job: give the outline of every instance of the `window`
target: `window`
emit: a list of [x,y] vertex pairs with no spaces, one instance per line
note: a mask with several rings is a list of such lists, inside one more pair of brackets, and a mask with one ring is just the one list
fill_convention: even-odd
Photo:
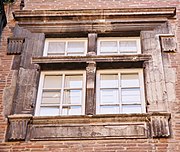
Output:
[[50,72],[41,72],[39,88],[37,102],[36,113],[35,115],[45,116],[56,115],[80,115],[84,114],[85,91],[85,73],[82,71],[64,71],[58,72],[52,71]]
[[[94,104],[96,105],[96,111],[90,113],[103,114],[112,114],[135,113],[145,113],[144,85],[143,76],[143,69],[121,69],[107,70],[97,70],[96,79],[90,81],[96,83],[95,91],[96,89],[96,99]],[[45,72],[45,71],[41,73],[39,89],[38,94],[37,105],[35,115],[45,116],[56,115],[85,115],[85,104],[88,108],[89,100],[87,103],[85,100],[87,95],[86,90],[86,71],[76,71],[70,70],[68,71],[58,71]],[[97,55],[106,55],[121,54],[136,54],[141,53],[140,44],[140,37],[117,37],[113,38],[98,38],[98,50]],[[45,56],[58,55],[66,56],[77,55],[86,55],[87,51],[87,39],[72,39],[64,38],[51,39],[47,38],[45,42],[45,46],[44,53]],[[93,100],[89,102],[94,102]]]
[[110,114],[129,113],[141,113],[145,112],[145,105],[143,81],[143,70],[141,69],[128,69],[120,70],[116,69],[118,70],[103,70],[97,71],[97,101],[96,108],[97,114]]
[[104,55],[121,54],[139,54],[141,53],[140,42],[140,38],[138,37],[120,37],[122,38],[118,37],[120,38],[99,38],[98,41],[98,54]]
[[45,41],[44,56],[58,56],[56,55],[63,56],[63,55],[68,56],[85,55],[87,51],[87,39],[82,39],[76,38],[78,39],[72,38],[74,39],[69,39],[63,38],[65,39],[55,38],[47,38]]

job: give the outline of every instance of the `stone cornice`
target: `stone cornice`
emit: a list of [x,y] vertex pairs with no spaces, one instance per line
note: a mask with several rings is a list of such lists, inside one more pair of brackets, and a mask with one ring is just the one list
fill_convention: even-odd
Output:
[[127,31],[134,30],[143,30],[152,29],[160,25],[165,22],[170,18],[175,17],[176,13],[176,8],[172,7],[168,7],[164,8],[134,8],[112,9],[103,9],[91,10],[93,9],[85,10],[29,10],[15,11],[13,14],[15,19],[19,25],[28,29],[34,32],[53,33],[81,32],[95,32],[99,33],[108,32]]
[[34,18],[43,17],[47,19],[47,17],[51,18],[52,17],[58,17],[56,18],[63,17],[81,17],[88,16],[93,18],[98,16],[100,18],[104,19],[112,16],[115,17],[122,17],[149,16],[156,16],[156,17],[160,16],[167,17],[171,17],[175,16],[176,12],[176,9],[173,7],[165,7],[163,8],[130,8],[112,9],[97,9],[91,10],[93,9],[69,10],[30,10],[16,11],[13,13],[16,20],[20,20],[23,18]]

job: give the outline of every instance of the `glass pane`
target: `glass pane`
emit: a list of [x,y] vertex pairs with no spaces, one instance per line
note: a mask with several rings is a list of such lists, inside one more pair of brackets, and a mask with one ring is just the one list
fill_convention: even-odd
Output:
[[122,108],[122,112],[125,113],[141,113],[142,112],[141,109],[141,105],[123,105]]
[[49,42],[48,49],[48,54],[52,54],[50,53],[55,54],[64,54],[65,50],[65,42]]
[[100,44],[100,53],[117,53],[118,52],[117,45],[117,41],[101,41]]
[[59,115],[59,107],[41,107],[40,110],[40,116],[54,116]]
[[65,88],[82,88],[82,85],[83,81],[82,83],[83,77],[82,75],[73,75],[75,76],[71,75],[73,76],[66,76],[65,79]]
[[83,54],[85,51],[85,42],[68,42],[67,50],[68,54],[72,54],[70,53],[77,54]]
[[53,91],[55,92],[45,91],[44,90],[42,97],[42,103],[49,104],[58,104],[60,101],[60,90],[59,92]]
[[119,44],[119,48],[120,52],[130,53],[133,52],[137,52],[137,45],[136,41],[120,41]]
[[47,76],[46,74],[44,81],[44,88],[61,88],[62,82],[62,76]]
[[138,74],[122,74],[121,77],[121,86],[124,87],[139,87],[139,78]]
[[110,75],[101,75],[100,78],[101,79],[100,83],[100,87],[103,88],[118,88],[118,74],[112,74]]
[[118,114],[119,112],[119,106],[100,106],[100,113],[103,114]]
[[100,102],[101,104],[106,103],[118,103],[118,89],[103,89],[102,91],[101,89]]
[[131,89],[124,89],[120,90],[122,91],[122,103],[127,104],[140,103],[141,101],[140,92],[140,88],[135,88]]
[[63,104],[81,104],[82,94],[82,90],[64,90],[64,97]]
[[81,115],[82,114],[82,110],[81,106],[63,106],[62,111],[62,115]]

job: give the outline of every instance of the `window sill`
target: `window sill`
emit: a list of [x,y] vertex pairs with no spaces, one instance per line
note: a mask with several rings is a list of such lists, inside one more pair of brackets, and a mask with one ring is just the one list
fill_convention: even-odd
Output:
[[8,140],[64,140],[101,139],[110,139],[133,138],[144,138],[169,137],[170,133],[169,125],[170,113],[152,113],[150,114],[125,114],[107,115],[85,116],[41,116],[13,115],[8,117],[9,121],[9,125]]

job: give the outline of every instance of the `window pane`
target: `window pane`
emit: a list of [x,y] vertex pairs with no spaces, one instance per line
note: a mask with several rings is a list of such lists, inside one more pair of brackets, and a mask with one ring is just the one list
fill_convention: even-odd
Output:
[[44,90],[42,97],[42,103],[49,104],[58,104],[60,101],[60,90],[59,92],[53,91],[55,92],[45,91]]
[[101,90],[101,95],[100,98],[101,96],[100,102],[101,104],[106,103],[118,103],[118,89],[105,89]]
[[103,114],[118,114],[119,112],[119,106],[100,106],[100,113]]
[[121,77],[121,86],[124,87],[139,87],[139,78],[138,74],[122,74]]
[[78,115],[82,114],[82,110],[81,106],[63,106],[62,109],[62,115]]
[[66,76],[65,79],[65,88],[82,88],[82,84],[83,82],[82,83],[83,77],[84,76],[78,75],[73,75],[75,76],[71,75],[73,76]]
[[81,102],[82,96],[82,90],[64,90],[64,97],[63,104],[81,104],[82,100]]
[[132,89],[124,89],[120,90],[122,91],[122,103],[126,104],[141,103],[140,92],[140,88],[134,88]]
[[49,42],[48,49],[48,54],[52,54],[50,53],[55,54],[64,54],[65,50],[65,42]]
[[100,52],[103,53],[117,53],[118,52],[117,45],[117,41],[101,41],[100,44]]
[[141,113],[142,112],[141,109],[141,105],[123,105],[122,108],[122,112],[125,113]]
[[119,44],[119,48],[120,52],[130,53],[133,52],[137,52],[137,45],[136,41],[120,41]]
[[110,75],[101,75],[100,79],[101,79],[100,83],[100,87],[103,88],[118,88],[118,74],[112,74]]
[[61,88],[62,82],[62,76],[47,76],[46,74],[44,81],[44,88]]
[[67,50],[68,54],[72,54],[70,53],[75,54],[83,54],[85,51],[85,42],[68,42]]
[[40,116],[54,116],[59,115],[59,107],[41,107],[40,110]]

